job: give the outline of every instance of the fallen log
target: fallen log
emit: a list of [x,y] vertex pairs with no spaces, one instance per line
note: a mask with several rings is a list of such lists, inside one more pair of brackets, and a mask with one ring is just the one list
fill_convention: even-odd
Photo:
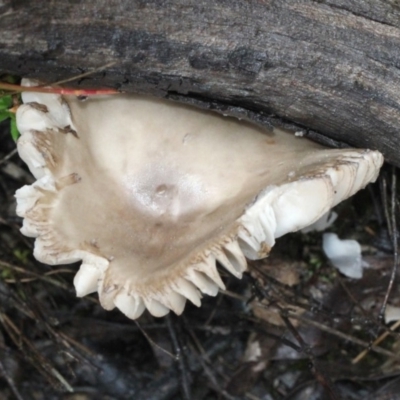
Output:
[[243,116],[265,124],[285,125],[313,136],[332,138],[331,145],[343,143],[358,147],[366,147],[382,151],[389,162],[400,167],[400,153],[397,148],[400,140],[400,23],[400,10],[394,3],[381,0],[246,0],[152,0],[91,0],[77,1],[57,0],[47,3],[4,0],[0,3],[0,72],[36,78],[49,83],[106,67],[68,85],[83,87],[110,87],[129,92],[142,92],[193,103],[225,113]]

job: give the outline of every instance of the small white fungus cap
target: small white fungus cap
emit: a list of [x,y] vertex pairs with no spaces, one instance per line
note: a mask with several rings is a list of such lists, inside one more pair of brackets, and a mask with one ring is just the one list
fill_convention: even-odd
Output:
[[360,279],[363,275],[363,267],[360,244],[355,240],[341,240],[335,233],[323,233],[323,251],[333,266],[346,276],[355,279]]
[[97,96],[81,102],[77,97],[27,92],[22,95],[24,104],[17,111],[17,124],[21,134],[18,144],[18,152],[37,180],[34,184],[22,188],[16,192],[18,215],[24,218],[22,233],[36,238],[34,254],[38,260],[52,265],[83,261],[74,279],[77,296],[98,292],[101,305],[107,309],[118,308],[131,319],[138,318],[146,308],[153,316],[162,316],[172,310],[177,314],[182,313],[187,299],[199,307],[203,294],[214,296],[225,287],[216,267],[216,262],[239,279],[247,267],[246,259],[259,259],[267,256],[277,237],[312,224],[338,203],[376,179],[384,158],[379,152],[366,150],[329,150],[307,140],[279,130],[268,132],[254,125],[175,103],[148,97],[131,95]]

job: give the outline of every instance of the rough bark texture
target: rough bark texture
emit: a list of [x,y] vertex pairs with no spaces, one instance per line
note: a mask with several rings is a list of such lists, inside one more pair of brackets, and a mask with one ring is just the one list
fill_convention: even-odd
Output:
[[50,82],[92,70],[115,60],[113,66],[82,80],[77,84],[87,87],[115,87],[125,91],[140,91],[201,104],[228,113],[247,113],[249,118],[274,123],[290,123],[297,129],[311,130],[341,142],[360,147],[367,147],[382,150],[388,161],[400,167],[400,153],[397,149],[400,138],[400,7],[397,0],[143,0],[56,0],[45,2],[0,0],[0,71],[37,78]]

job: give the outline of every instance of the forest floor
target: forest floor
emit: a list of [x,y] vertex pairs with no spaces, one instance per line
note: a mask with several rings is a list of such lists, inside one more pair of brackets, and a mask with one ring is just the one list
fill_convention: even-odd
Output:
[[[338,219],[329,230],[344,238],[357,239],[361,244],[366,268],[362,279],[354,280],[341,276],[329,263],[322,252],[322,232],[292,234],[279,239],[268,260],[249,263],[249,273],[240,281],[221,271],[228,290],[214,298],[204,297],[201,309],[188,304],[182,316],[171,315],[157,319],[146,313],[137,321],[131,321],[116,310],[110,312],[100,308],[96,294],[80,299],[76,298],[72,283],[78,265],[48,266],[38,262],[32,257],[33,240],[20,235],[21,219],[15,215],[15,190],[34,181],[15,151],[15,144],[10,136],[8,124],[5,120],[0,126],[0,400],[124,400],[215,400],[219,399],[244,400],[400,399],[400,336],[379,318],[396,258],[394,254],[397,250],[391,232],[397,232],[392,213],[398,214],[399,203],[391,204],[391,192],[397,173],[390,167],[385,168],[378,182],[337,207]],[[387,301],[390,306],[400,307],[400,281],[397,277]],[[372,346],[373,341],[383,335],[382,343]]]

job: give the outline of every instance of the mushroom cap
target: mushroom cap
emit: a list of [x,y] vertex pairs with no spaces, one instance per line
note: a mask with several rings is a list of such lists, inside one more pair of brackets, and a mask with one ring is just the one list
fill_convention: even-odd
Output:
[[187,298],[199,307],[201,294],[216,295],[224,285],[216,268],[216,261],[239,279],[246,268],[246,258],[255,259],[266,257],[279,236],[309,226],[340,201],[350,196],[376,178],[383,159],[379,152],[366,150],[329,150],[307,140],[276,129],[272,133],[251,124],[172,102],[143,96],[131,95],[98,96],[82,101],[72,96],[26,92],[23,96],[24,104],[17,110],[17,122],[21,135],[18,144],[18,152],[38,181],[17,191],[17,214],[24,218],[22,233],[36,238],[34,255],[38,260],[52,265],[83,261],[74,281],[78,297],[97,291],[102,305],[107,309],[117,307],[130,318],[138,318],[146,307],[153,316],[163,316],[171,310],[178,314],[182,312]]
[[323,234],[323,242],[322,246],[325,254],[333,266],[346,276],[354,279],[358,279],[362,278],[364,265],[363,266],[361,247],[360,243],[356,240],[348,239],[343,240],[339,239],[338,234],[328,232]]

